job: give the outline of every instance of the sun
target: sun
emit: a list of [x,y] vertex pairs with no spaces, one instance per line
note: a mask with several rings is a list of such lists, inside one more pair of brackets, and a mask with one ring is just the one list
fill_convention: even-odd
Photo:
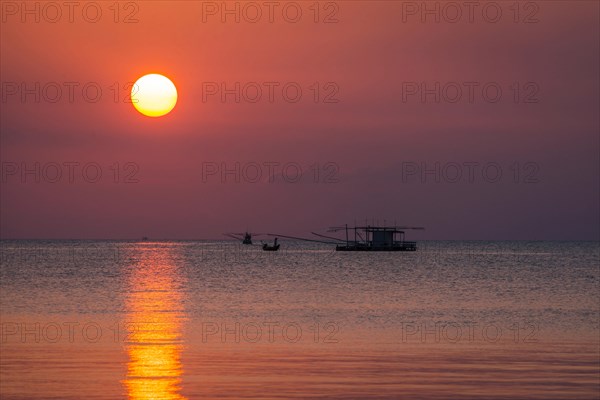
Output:
[[159,117],[168,114],[175,106],[177,102],[177,89],[171,80],[164,76],[159,74],[148,74],[138,79],[133,86],[131,92],[131,98],[133,106],[142,114],[151,117]]

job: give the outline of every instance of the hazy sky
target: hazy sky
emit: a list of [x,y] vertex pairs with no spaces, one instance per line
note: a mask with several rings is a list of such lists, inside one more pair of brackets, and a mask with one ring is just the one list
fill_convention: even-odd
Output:
[[[410,238],[425,239],[599,239],[599,3],[591,1],[475,2],[470,9],[464,3],[428,2],[428,14],[420,2],[227,2],[186,1],[168,2],[74,2],[72,10],[60,2],[2,2],[1,45],[1,238],[220,238],[224,231],[271,231],[301,235],[333,225],[369,220],[427,227]],[[173,112],[161,118],[142,117],[127,100],[131,82],[150,72],[165,74],[177,85],[179,100]]]

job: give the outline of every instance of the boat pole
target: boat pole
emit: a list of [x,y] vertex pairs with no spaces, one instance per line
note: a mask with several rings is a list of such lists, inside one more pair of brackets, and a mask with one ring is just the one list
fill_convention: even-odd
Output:
[[348,235],[348,229],[347,224],[345,224],[346,238],[347,246],[349,246]]

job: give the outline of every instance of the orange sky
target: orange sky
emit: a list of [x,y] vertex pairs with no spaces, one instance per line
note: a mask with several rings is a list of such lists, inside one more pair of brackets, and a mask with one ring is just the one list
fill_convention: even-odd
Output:
[[[133,238],[144,236],[171,238],[215,238],[225,231],[251,229],[302,233],[330,225],[370,218],[427,226],[427,238],[514,239],[598,239],[598,4],[594,2],[535,2],[540,10],[519,9],[518,24],[508,2],[498,2],[503,14],[498,23],[487,22],[477,7],[472,24],[464,18],[458,23],[432,21],[433,16],[407,15],[407,2],[321,2],[317,24],[311,2],[298,2],[303,17],[296,23],[287,22],[276,7],[272,24],[265,15],[255,24],[233,16],[203,15],[203,10],[222,3],[195,1],[167,2],[120,2],[119,22],[115,23],[112,2],[91,2],[103,12],[98,23],[87,22],[76,7],[71,24],[65,8],[58,23],[48,22],[54,11],[41,1],[39,24],[33,14],[23,14],[20,2],[2,2],[1,47],[2,102],[1,119],[2,194],[2,238]],[[169,115],[156,119],[143,117],[124,101],[126,84],[150,72],[164,73],[177,85],[179,102]],[[434,168],[435,163],[498,163],[504,175],[494,184],[479,177],[473,182],[402,181],[407,162]],[[203,183],[205,163],[228,166],[271,163],[302,165],[303,179],[297,184],[279,180],[254,183],[211,176]],[[472,103],[464,96],[456,103],[412,96],[402,101],[407,81],[427,84],[476,82],[479,88],[491,82],[502,88],[502,98],[496,104],[485,101],[478,90]],[[96,184],[83,181],[50,183],[43,175],[40,182],[11,174],[10,167],[69,162],[101,164],[103,176]],[[209,83],[234,88],[236,84],[277,82],[272,103],[265,92],[258,103],[203,93]],[[78,83],[72,103],[65,90],[57,103],[48,102],[40,89],[53,82],[64,88],[65,81]],[[138,183],[114,183],[110,165],[136,163]],[[537,183],[514,182],[515,162],[520,173],[528,161],[538,166]],[[337,182],[314,182],[314,165],[337,165]],[[280,89],[290,82],[302,88],[302,97],[296,104],[286,101]],[[87,102],[79,89],[90,82],[103,90],[98,103]],[[41,101],[28,94],[22,102],[21,84],[32,89],[39,81]],[[523,102],[531,93],[525,83],[535,83],[537,103]],[[123,23],[124,17],[133,10],[138,23]],[[338,89],[331,104],[322,102],[333,89]],[[332,11],[338,23],[322,23]],[[515,82],[519,88],[519,101],[514,101]],[[314,102],[315,82],[319,88],[318,102]],[[527,17],[538,19],[538,23],[523,23]],[[121,88],[115,103],[115,82]],[[292,7],[289,2],[278,2],[278,7]]]

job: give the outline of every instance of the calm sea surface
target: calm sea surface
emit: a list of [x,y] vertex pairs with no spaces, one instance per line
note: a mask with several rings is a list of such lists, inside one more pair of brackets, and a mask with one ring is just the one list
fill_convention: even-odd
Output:
[[279,253],[264,252],[257,246],[244,246],[233,242],[183,241],[137,242],[115,241],[2,241],[0,279],[1,338],[0,349],[0,399],[183,399],[212,398],[258,399],[305,398],[508,399],[598,399],[600,395],[599,246],[597,242],[419,242],[419,251],[412,253],[336,253],[330,246],[283,241]]

